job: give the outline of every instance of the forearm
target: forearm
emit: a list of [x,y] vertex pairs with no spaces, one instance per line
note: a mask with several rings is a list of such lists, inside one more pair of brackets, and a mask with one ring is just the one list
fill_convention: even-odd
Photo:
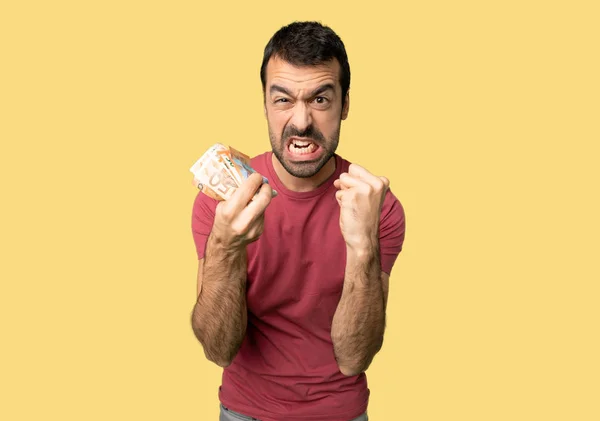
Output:
[[348,247],[344,284],[342,295],[332,322],[332,330],[331,334],[335,356],[341,371],[347,375],[355,375],[367,369],[376,353],[381,349],[385,325],[385,308],[378,246],[374,245],[367,251],[357,252]]
[[192,322],[193,331],[202,345],[207,358],[222,367],[229,365],[237,353],[245,335],[247,323],[246,290],[247,262],[245,246],[234,250],[228,249],[221,244],[211,235],[208,240],[206,249],[201,288],[193,311]]

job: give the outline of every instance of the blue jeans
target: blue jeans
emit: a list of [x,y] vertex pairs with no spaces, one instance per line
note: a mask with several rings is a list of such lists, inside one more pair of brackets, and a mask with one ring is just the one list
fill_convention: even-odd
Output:
[[[225,407],[221,403],[220,408],[220,412],[219,421],[252,421],[257,419],[235,412]],[[368,421],[368,417],[366,413],[365,413],[354,419],[348,421]]]

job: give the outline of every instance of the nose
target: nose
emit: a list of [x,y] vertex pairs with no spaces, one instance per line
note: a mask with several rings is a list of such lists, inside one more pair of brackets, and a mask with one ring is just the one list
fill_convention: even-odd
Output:
[[309,127],[312,123],[312,117],[310,107],[302,101],[298,101],[295,105],[292,111],[293,115],[291,116],[290,123],[300,131],[303,131]]

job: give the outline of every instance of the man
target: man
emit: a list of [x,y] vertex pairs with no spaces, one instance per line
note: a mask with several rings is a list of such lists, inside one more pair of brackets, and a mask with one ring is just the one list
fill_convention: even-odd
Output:
[[[263,184],[259,174],[252,175],[229,200],[220,203],[199,192],[194,204],[192,228],[199,258],[198,279],[198,298],[192,316],[193,329],[208,359],[224,368],[219,397],[222,405],[220,420],[258,419],[265,421],[297,420],[328,421],[365,420],[369,394],[365,371],[382,345],[390,272],[404,240],[404,210],[388,188],[389,181],[335,155],[342,121],[348,116],[350,71],[344,44],[331,29],[315,22],[296,22],[280,29],[267,44],[261,69],[265,111],[272,150],[252,159],[252,167],[268,178],[270,184]],[[271,201],[271,185],[279,194]]]

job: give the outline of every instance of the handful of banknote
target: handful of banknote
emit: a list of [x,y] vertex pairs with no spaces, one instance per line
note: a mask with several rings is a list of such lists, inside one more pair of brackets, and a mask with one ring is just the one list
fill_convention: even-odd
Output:
[[[196,162],[190,169],[194,176],[193,183],[197,187],[205,194],[212,198],[220,201],[229,199],[246,178],[256,171],[250,165],[250,158],[246,155],[230,147],[217,143],[210,147]],[[268,183],[268,179],[263,176],[263,183]],[[273,197],[277,195],[277,191],[273,190]]]

